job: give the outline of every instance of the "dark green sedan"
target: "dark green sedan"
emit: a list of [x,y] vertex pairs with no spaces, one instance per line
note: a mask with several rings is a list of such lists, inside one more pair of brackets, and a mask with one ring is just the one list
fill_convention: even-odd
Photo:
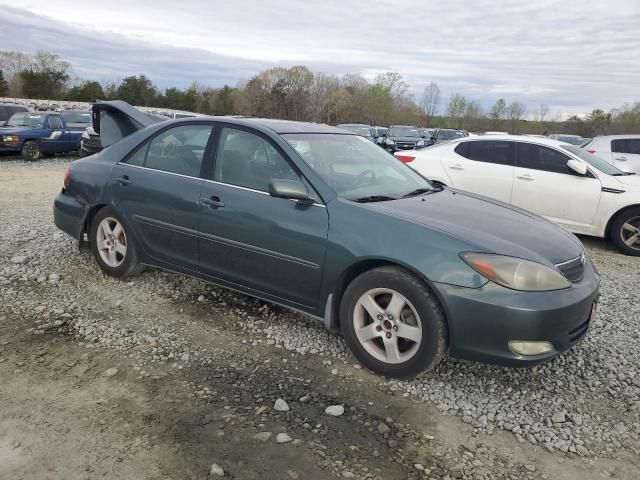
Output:
[[65,175],[64,186],[54,203],[55,225],[81,242],[88,242],[100,268],[107,274],[121,279],[149,266],[190,275],[304,312],[321,320],[328,329],[341,331],[354,356],[369,369],[393,377],[412,377],[436,365],[446,352],[456,357],[512,366],[537,364],[570,348],[585,337],[597,308],[599,278],[577,237],[532,214],[482,197],[435,185],[364,138],[344,130],[317,124],[251,118],[199,117],[158,123],[124,102],[95,103],[93,110],[94,127],[106,148],[94,156],[73,162]]

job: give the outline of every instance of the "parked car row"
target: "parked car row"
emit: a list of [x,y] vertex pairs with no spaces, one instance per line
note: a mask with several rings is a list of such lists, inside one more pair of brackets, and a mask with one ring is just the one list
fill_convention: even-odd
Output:
[[[535,364],[555,357],[583,339],[596,312],[599,295],[599,277],[577,238],[553,223],[498,201],[436,185],[355,132],[319,124],[250,118],[201,117],[161,122],[122,102],[100,102],[94,105],[93,126],[106,148],[98,154],[72,162],[65,175],[63,188],[54,203],[55,225],[80,242],[88,241],[98,266],[108,275],[122,278],[139,272],[144,264],[186,274],[302,311],[341,331],[354,356],[369,369],[393,377],[411,377],[436,365],[447,351],[455,357],[514,366]],[[415,127],[391,126],[384,136],[395,143],[424,141]],[[472,146],[467,138],[401,154],[418,156]],[[515,148],[512,138],[502,154],[507,165]],[[592,180],[586,172],[597,169],[575,165],[582,178]],[[607,188],[622,190],[627,185],[608,183]]]
[[[619,169],[618,164],[630,165],[634,154],[624,153],[628,158],[623,161],[615,159],[619,152],[613,152],[608,160],[596,155],[597,151],[549,139],[512,135],[481,137],[451,142],[419,151],[397,154],[398,158],[434,182],[495,199],[540,215],[574,233],[609,238],[620,251],[629,255],[640,255],[640,176]],[[612,139],[608,137],[600,137],[592,142],[597,146],[613,145],[614,150],[635,151],[636,145],[640,145],[640,137]]]

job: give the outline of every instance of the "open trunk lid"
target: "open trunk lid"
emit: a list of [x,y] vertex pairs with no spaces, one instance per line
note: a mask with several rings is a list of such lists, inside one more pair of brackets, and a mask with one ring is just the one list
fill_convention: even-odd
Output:
[[167,119],[147,114],[125,102],[120,100],[113,101],[97,101],[92,104],[92,121],[95,132],[100,135],[101,143],[103,147],[107,147],[135,132]]

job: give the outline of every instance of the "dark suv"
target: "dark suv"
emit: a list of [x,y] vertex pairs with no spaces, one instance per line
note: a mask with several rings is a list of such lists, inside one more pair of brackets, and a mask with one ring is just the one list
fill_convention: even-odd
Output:
[[422,137],[418,128],[414,126],[392,125],[387,131],[382,142],[382,146],[391,153],[401,150],[410,150],[423,148],[427,145]]

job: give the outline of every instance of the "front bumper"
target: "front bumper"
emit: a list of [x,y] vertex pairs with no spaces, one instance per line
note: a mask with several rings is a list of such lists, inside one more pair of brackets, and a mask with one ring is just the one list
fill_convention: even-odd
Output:
[[22,142],[14,143],[16,142],[0,142],[0,152],[12,152],[10,153],[20,152],[22,148]]
[[[599,278],[590,262],[586,263],[583,279],[564,290],[545,292],[519,292],[505,288],[491,282],[478,289],[467,288],[444,284],[435,285],[445,304],[449,321],[450,351],[453,357],[508,366],[524,366],[537,364],[553,358],[580,342],[587,334],[599,296]],[[514,353],[508,346],[509,340],[528,341],[547,341],[553,345],[553,351],[538,355],[525,356]]]

